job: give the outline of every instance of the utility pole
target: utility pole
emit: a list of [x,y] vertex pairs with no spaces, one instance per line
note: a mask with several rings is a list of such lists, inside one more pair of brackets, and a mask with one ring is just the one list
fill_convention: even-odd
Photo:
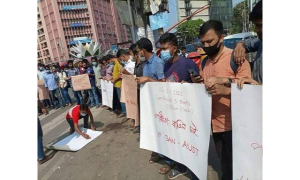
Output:
[[129,16],[131,24],[131,29],[132,39],[133,43],[136,43],[135,35],[134,28],[134,24],[132,14],[130,3],[130,0],[127,0],[129,15]]

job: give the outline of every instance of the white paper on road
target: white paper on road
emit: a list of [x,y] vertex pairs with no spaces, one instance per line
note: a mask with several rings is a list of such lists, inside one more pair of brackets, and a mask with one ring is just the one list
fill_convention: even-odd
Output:
[[112,103],[113,105],[113,83],[109,82],[111,81],[102,80],[101,78],[101,84],[102,100],[102,104],[111,107],[109,108],[113,108]]
[[231,88],[232,110],[232,130],[233,152],[233,179],[244,180],[262,180],[262,157],[263,153],[262,142],[262,86],[244,85],[242,90],[238,88],[236,84],[232,84]]
[[78,151],[103,133],[102,131],[94,131],[89,129],[83,128],[81,128],[81,131],[84,133],[89,135],[90,137],[90,139],[86,139],[80,135],[75,131],[74,133],[70,135],[58,142],[51,146],[51,148],[58,150],[71,151]]
[[202,180],[207,180],[208,153],[211,127],[211,97],[205,89],[204,85],[199,84],[163,83],[146,83],[141,89],[141,125],[140,148],[146,149],[160,153],[172,159],[185,165],[194,172],[197,177]]

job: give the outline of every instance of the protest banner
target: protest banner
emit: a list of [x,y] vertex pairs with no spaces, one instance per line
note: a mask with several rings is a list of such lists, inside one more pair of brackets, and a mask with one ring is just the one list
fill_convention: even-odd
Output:
[[203,84],[173,83],[166,83],[156,82],[154,83],[147,83],[141,87],[141,124],[140,147],[141,148],[157,152],[187,166],[200,179],[207,179],[208,154],[211,126],[211,95],[208,94]]
[[101,79],[101,84],[102,100],[102,104],[107,106],[111,108],[113,108],[113,84],[112,82]]
[[91,89],[91,86],[88,74],[82,74],[84,75],[71,76],[71,77],[72,84],[74,91],[78,91]]
[[102,131],[94,131],[89,129],[83,128],[81,128],[81,131],[84,133],[89,135],[90,137],[90,139],[86,139],[75,131],[74,133],[70,135],[56,143],[49,147],[51,149],[67,151],[78,151],[103,133]]
[[239,89],[236,84],[232,84],[231,88],[232,110],[232,132],[233,154],[233,179],[244,180],[262,180],[262,157],[263,153],[262,138],[262,86],[244,85],[243,89]]
[[138,106],[137,103],[137,83],[135,79],[135,76],[131,75],[127,75],[123,74],[122,77],[122,81],[121,96],[123,101],[126,105],[126,110],[127,118],[129,118],[136,119],[137,115]]

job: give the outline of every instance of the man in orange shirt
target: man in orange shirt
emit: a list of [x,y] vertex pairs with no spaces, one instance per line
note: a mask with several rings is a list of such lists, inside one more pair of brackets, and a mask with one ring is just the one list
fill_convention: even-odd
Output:
[[203,79],[206,88],[209,93],[212,94],[212,125],[213,137],[215,142],[216,150],[222,166],[223,175],[222,180],[232,180],[232,135],[231,112],[231,83],[236,82],[241,78],[251,78],[251,71],[249,62],[245,61],[246,62],[237,67],[236,72],[231,65],[231,60],[232,50],[227,48],[223,44],[224,37],[223,30],[223,24],[219,21],[213,20],[209,20],[202,25],[200,29],[200,36],[204,50],[208,57],[207,61],[203,65],[200,70],[200,76],[202,77],[192,78],[193,82],[199,82]]

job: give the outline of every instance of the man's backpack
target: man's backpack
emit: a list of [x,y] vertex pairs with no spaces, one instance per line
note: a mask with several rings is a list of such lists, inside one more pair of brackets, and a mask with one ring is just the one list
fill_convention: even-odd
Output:
[[[232,51],[230,63],[231,68],[233,71],[235,75],[236,75],[238,67],[238,66],[234,61],[234,54]],[[202,60],[201,65],[201,69],[203,72],[203,70],[208,59],[208,56],[207,56]]]

